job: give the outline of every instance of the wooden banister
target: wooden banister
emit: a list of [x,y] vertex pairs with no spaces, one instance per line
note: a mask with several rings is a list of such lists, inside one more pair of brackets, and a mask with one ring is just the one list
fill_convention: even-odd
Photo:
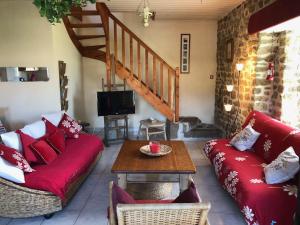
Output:
[[153,76],[153,91],[156,96],[157,93],[157,83],[158,85],[156,74],[156,58],[157,57],[153,56],[153,72],[152,70]]
[[123,24],[120,20],[110,13],[110,18],[114,21],[124,30],[134,39],[142,46],[146,49],[147,49],[150,54],[155,55],[158,60],[161,61],[168,67],[175,72],[175,70],[162,58],[153,50],[145,43],[135,34]]

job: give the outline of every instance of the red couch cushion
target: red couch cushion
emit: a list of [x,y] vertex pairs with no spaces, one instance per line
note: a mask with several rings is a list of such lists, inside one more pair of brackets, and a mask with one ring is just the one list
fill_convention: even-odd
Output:
[[31,144],[31,147],[34,152],[36,152],[46,165],[47,164],[48,164],[55,160],[57,157],[57,155],[54,149],[44,140],[39,140]]
[[16,166],[25,172],[33,172],[33,170],[30,166],[26,159],[23,156],[23,155],[16,150],[14,149],[1,144],[0,145],[0,156],[10,163]]
[[188,188],[181,193],[180,194],[174,201],[173,203],[198,203],[200,202],[200,198],[197,190],[194,183],[192,182]]
[[292,143],[287,142],[287,139],[290,134],[290,133],[295,129],[282,123],[274,119],[272,119],[264,123],[261,134],[257,141],[254,145],[253,148],[256,153],[265,160],[266,163],[268,164],[277,158],[277,157],[280,153],[288,148],[291,144]]
[[35,141],[36,143],[36,139],[35,139],[28,135],[23,133],[22,131],[18,130],[19,131],[15,131],[20,135],[21,143],[22,141],[23,153],[25,158],[28,162],[30,165],[37,164],[42,164],[44,163],[37,153],[36,153],[32,150],[31,146]]
[[66,114],[64,112],[64,114],[59,124],[58,123],[58,128],[63,129],[65,133],[68,138],[78,138],[81,130],[82,130],[82,126],[79,125],[76,120],[75,120]]
[[101,140],[96,136],[87,134],[81,134],[78,139],[70,139],[66,140],[66,150],[59,155],[50,165],[40,165],[33,167],[36,171],[29,174],[25,174],[25,182],[24,186],[35,189],[47,191],[52,193],[58,196],[63,200],[65,200],[65,195],[69,188],[70,184],[77,180],[77,178],[83,174],[87,171],[91,164],[95,159],[99,152],[103,150],[103,144]]
[[66,146],[65,142],[65,138],[64,131],[60,129],[56,129],[56,131],[49,135],[47,139],[46,139],[47,141],[56,152],[61,153],[65,151]]

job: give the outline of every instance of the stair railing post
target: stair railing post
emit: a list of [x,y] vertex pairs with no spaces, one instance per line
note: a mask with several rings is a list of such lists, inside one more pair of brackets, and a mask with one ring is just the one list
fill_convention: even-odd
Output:
[[179,120],[179,80],[180,76],[179,78],[180,73],[179,71],[179,67],[176,67],[175,74],[175,122],[178,122]]
[[111,68],[110,49],[110,41],[109,22],[109,18],[110,12],[106,5],[103,3],[96,3],[96,8],[101,18],[104,31],[105,35],[106,49],[106,68],[107,86],[109,92],[111,89]]

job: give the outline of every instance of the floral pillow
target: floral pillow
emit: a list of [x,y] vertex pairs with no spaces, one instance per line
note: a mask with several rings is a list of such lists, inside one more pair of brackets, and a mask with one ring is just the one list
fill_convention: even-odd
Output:
[[75,120],[66,114],[64,114],[59,124],[58,123],[58,128],[59,128],[63,129],[65,133],[68,138],[79,138],[80,131],[82,130],[82,126],[79,125],[76,120]]
[[26,159],[23,156],[23,155],[16,150],[12,148],[0,144],[0,156],[4,159],[10,163],[14,165],[25,172],[32,172],[34,171],[30,166]]
[[255,143],[260,135],[260,133],[254,130],[251,126],[252,125],[248,125],[231,139],[230,144],[234,146],[236,148],[241,151],[244,151],[248,149],[251,149],[252,147]]
[[282,183],[291,179],[292,179],[299,170],[299,158],[296,154],[292,146],[287,149],[279,154],[277,158],[269,164],[264,167],[265,178],[267,183],[269,184],[273,184]]

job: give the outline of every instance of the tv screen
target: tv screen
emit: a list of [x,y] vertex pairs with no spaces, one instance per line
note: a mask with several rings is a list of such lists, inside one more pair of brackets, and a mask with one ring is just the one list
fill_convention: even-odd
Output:
[[97,93],[98,105],[98,116],[118,115],[123,114],[134,114],[135,112],[135,106],[134,95],[133,91],[111,91],[107,92],[99,92]]

